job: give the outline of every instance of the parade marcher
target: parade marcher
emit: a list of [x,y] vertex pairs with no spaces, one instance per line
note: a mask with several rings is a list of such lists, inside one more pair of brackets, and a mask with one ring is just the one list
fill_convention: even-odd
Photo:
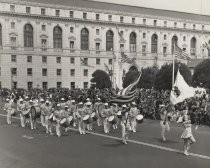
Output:
[[183,124],[185,129],[182,134],[181,137],[184,141],[184,153],[185,155],[189,155],[188,151],[190,148],[191,144],[195,143],[196,141],[193,135],[192,136],[191,122],[190,117],[186,114],[188,114],[188,110],[184,110],[183,113]]
[[136,125],[137,127],[136,118],[137,114],[138,116],[139,111],[136,106],[136,104],[137,103],[133,102],[131,103],[131,107],[129,111],[128,116],[131,128],[132,131],[135,132],[136,132]]
[[49,121],[49,116],[51,115],[52,111],[52,107],[49,101],[47,100],[42,108],[43,114],[44,114],[44,118],[45,124],[44,122],[45,126],[47,135],[48,133],[52,134],[52,129],[50,124],[51,124]]
[[60,104],[57,104],[57,108],[54,113],[55,118],[56,122],[56,127],[55,125],[56,129],[56,135],[59,137],[61,137],[61,129],[60,122],[63,117],[63,113],[62,115],[63,112],[62,112]]
[[30,125],[31,126],[31,130],[37,129],[36,128],[36,118],[34,114],[32,114],[31,109],[33,105],[33,100],[30,100],[26,105],[26,110],[30,112],[28,112]]
[[14,103],[13,101],[9,101],[11,100],[7,98],[6,100],[6,104],[4,106],[4,110],[6,111],[7,115],[7,124],[11,125],[9,124],[13,123],[11,122],[12,116],[15,112]]
[[41,123],[44,128],[45,126],[45,122],[46,124],[45,119],[45,114],[43,110],[45,105],[44,99],[40,99],[40,104],[41,118]]
[[[66,105],[64,110],[63,111],[63,118],[67,118],[66,119],[70,116],[70,113],[68,105]],[[69,129],[69,127],[66,127],[65,130],[66,133]]]
[[27,110],[26,109],[26,103],[28,102],[24,101],[22,100],[24,99],[20,98],[17,103],[17,111],[19,112],[20,116],[21,127],[25,127],[25,124],[26,120],[25,115]]
[[[90,115],[90,118],[93,111],[92,104],[91,102],[87,102],[86,104],[86,108],[85,109],[86,115]],[[90,130],[88,131],[92,130],[92,123],[88,123],[90,124],[87,124],[87,130]]]
[[109,103],[105,103],[104,106],[105,106],[103,110],[102,109],[101,114],[103,121],[104,133],[109,133],[110,129],[110,125],[108,121],[108,119],[112,114],[111,109],[108,104]]
[[[113,104],[111,110],[112,110],[112,114],[115,116],[117,116],[118,110],[119,110],[117,104]],[[113,127],[113,129],[117,129],[118,128],[117,124],[118,126],[118,121],[117,123],[112,125]]]
[[66,105],[65,99],[63,98],[61,98],[60,107],[61,105],[61,110],[64,110]]
[[76,114],[77,119],[78,123],[78,129],[80,134],[85,134],[85,124],[83,123],[83,119],[86,114],[85,113],[84,106],[83,108],[83,104],[81,101],[78,105],[77,111]]
[[73,115],[74,121],[73,126],[76,127],[77,120],[76,113],[77,106],[75,100],[71,100],[71,104],[69,108],[69,112],[72,117]]
[[170,131],[169,120],[168,122],[167,111],[165,105],[160,105],[160,109],[161,107],[160,111],[160,115],[161,121],[160,120],[161,132],[161,136],[163,141],[166,141],[165,133],[166,131]]
[[67,100],[66,104],[70,109],[71,103],[72,105],[71,100],[72,100],[71,96],[68,96],[68,100]]
[[96,113],[97,117],[97,124],[98,126],[102,126],[102,119],[100,114],[103,108],[103,103],[102,103],[100,98],[97,98],[97,101],[94,105],[94,109]]
[[127,144],[128,134],[127,128],[128,116],[128,112],[127,107],[128,106],[124,105],[122,107],[121,115],[121,119],[120,123],[121,127],[122,138],[122,142],[125,144]]

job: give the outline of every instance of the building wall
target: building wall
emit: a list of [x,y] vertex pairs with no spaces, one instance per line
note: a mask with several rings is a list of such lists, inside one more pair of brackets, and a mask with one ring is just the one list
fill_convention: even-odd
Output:
[[[90,85],[91,74],[97,69],[107,70],[103,64],[106,64],[114,69],[114,82],[121,88],[122,80],[122,74],[123,70],[127,71],[132,65],[126,64],[120,65],[121,55],[120,44],[124,44],[124,52],[131,58],[135,57],[136,61],[134,65],[140,69],[144,67],[152,66],[156,63],[160,68],[164,63],[173,61],[171,51],[172,45],[171,40],[173,36],[177,36],[178,40],[178,45],[182,48],[186,48],[186,52],[190,54],[190,42],[193,36],[197,39],[196,51],[196,55],[190,57],[195,58],[204,58],[208,57],[206,49],[202,54],[202,45],[204,41],[210,41],[210,23],[204,23],[190,20],[188,21],[184,20],[160,17],[135,15],[125,13],[124,15],[115,13],[115,11],[102,11],[104,12],[86,10],[87,14],[87,19],[82,19],[84,10],[78,8],[68,9],[59,7],[60,11],[60,17],[55,17],[55,11],[58,7],[50,5],[50,7],[38,4],[26,5],[20,3],[16,4],[16,1],[7,1],[0,0],[0,23],[2,26],[2,32],[3,44],[0,48],[0,60],[1,74],[0,79],[2,87],[12,88],[11,82],[17,82],[18,88],[27,88],[27,82],[33,82],[33,87],[38,87],[42,88],[42,82],[48,82],[48,88],[55,87],[57,82],[62,82],[62,87],[66,87],[70,88],[70,83],[75,81],[75,87],[84,88],[84,81]],[[29,23],[33,26],[34,48],[24,48],[24,26]],[[63,50],[55,50],[53,47],[53,30],[56,25],[61,27],[63,33],[62,38]],[[84,51],[80,50],[81,42],[80,35],[82,28],[87,28],[89,32],[89,51]],[[114,34],[114,45],[113,52],[106,52],[106,32],[111,29]],[[151,38],[153,34],[157,34],[158,38],[158,54],[151,54]],[[136,53],[130,53],[129,37],[132,32],[136,32]],[[88,58],[88,64],[94,67],[81,66],[80,58]],[[47,51],[42,51],[41,39],[47,39]],[[16,43],[15,50],[11,48],[11,37],[16,37]],[[48,68],[48,75],[45,77],[42,76],[42,68]],[[17,68],[17,76],[11,76],[11,68]],[[33,68],[33,76],[27,76],[27,68]],[[100,43],[100,54],[96,54],[96,42]],[[146,57],[142,53],[142,48],[143,44],[147,46]],[[56,76],[56,69],[62,69],[62,73],[61,77]],[[46,16],[41,16],[40,12],[42,7],[46,9]],[[17,59],[17,63],[11,62],[11,55],[16,55]],[[69,18],[69,11],[74,9],[74,19]],[[70,41],[75,41],[74,50],[70,50]],[[31,14],[26,14],[26,6],[31,6]],[[123,31],[123,37],[125,41],[121,41],[118,31]],[[113,65],[108,65],[109,59],[114,59],[115,55],[117,60],[113,61]],[[15,4],[15,12],[10,11],[10,4]],[[70,76],[70,69],[75,69],[75,77]],[[96,22],[95,13],[100,13],[100,20]],[[88,77],[84,77],[83,73],[84,69],[88,69]],[[163,46],[167,47],[167,53],[165,57],[163,54]],[[27,63],[27,56],[32,56],[32,63]],[[42,56],[47,56],[47,63],[42,63]],[[56,63],[56,57],[61,57],[61,64]],[[108,21],[108,14],[112,14],[112,21]],[[96,65],[96,58],[100,58],[100,65]],[[75,58],[75,64],[70,63],[70,58]],[[120,23],[120,16],[124,16],[124,22]],[[15,22],[15,28],[11,29],[11,22]],[[46,25],[46,31],[42,31],[42,25]],[[74,32],[70,33],[70,27],[74,27]],[[135,24],[132,24],[132,17],[135,17]],[[183,23],[187,23],[187,28],[183,28]],[[95,29],[99,29],[100,33],[98,36]],[[157,25],[154,27],[154,20],[157,20]],[[167,26],[166,28],[163,21],[167,21]],[[174,27],[174,22],[177,22],[177,28]],[[146,17],[146,25],[142,22]],[[146,33],[146,38],[143,38],[143,33]],[[164,41],[164,35],[167,35],[167,39]],[[186,36],[186,41],[183,41],[183,36]],[[193,30],[193,25],[197,26]],[[203,24],[206,27],[202,28]]]

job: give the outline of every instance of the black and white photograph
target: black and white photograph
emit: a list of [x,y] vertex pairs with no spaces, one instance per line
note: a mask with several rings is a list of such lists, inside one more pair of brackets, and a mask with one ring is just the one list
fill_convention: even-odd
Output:
[[0,0],[0,168],[210,168],[210,0],[48,0]]

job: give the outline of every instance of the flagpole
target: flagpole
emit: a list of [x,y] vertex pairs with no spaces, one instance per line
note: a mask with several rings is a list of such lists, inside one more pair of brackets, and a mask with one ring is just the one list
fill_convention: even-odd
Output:
[[175,64],[174,54],[175,50],[175,42],[174,45],[174,49],[172,55],[173,66],[172,75],[172,91],[173,89],[174,82],[174,78]]

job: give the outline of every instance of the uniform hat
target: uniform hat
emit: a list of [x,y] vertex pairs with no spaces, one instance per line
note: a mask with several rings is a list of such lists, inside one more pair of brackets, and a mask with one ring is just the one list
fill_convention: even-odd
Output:
[[44,102],[44,99],[40,99],[41,102]]
[[9,101],[8,97],[6,100],[7,101]]
[[65,108],[68,108],[68,105],[65,105]]
[[83,103],[81,102],[77,105],[83,105]]
[[63,101],[66,99],[62,98],[60,99]]
[[57,107],[60,107],[62,105],[58,104],[57,103]]
[[47,100],[46,103],[49,103],[49,100]]
[[28,102],[33,103],[33,101],[31,100]]
[[134,102],[132,102],[132,105],[136,105],[136,103]]
[[103,104],[106,106],[108,106],[108,103]]
[[90,98],[87,98],[86,101],[90,101]]
[[75,100],[71,100],[72,103],[75,103]]
[[124,105],[121,106],[124,108],[128,107],[124,104]]
[[97,100],[101,100],[99,97]]

